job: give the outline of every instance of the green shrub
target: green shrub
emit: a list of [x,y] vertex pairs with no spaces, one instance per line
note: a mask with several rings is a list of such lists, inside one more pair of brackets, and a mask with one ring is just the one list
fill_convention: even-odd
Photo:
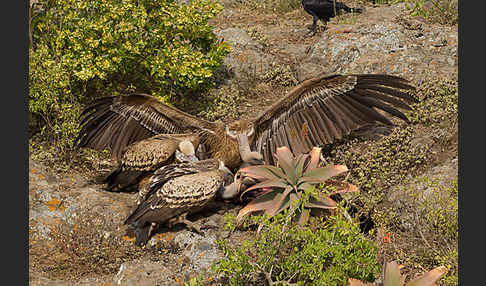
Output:
[[313,220],[314,225],[310,227],[303,227],[290,224],[286,213],[275,216],[271,222],[268,217],[258,216],[250,218],[257,222],[263,224],[263,228],[253,239],[243,241],[241,246],[234,247],[230,246],[224,241],[219,241],[219,246],[223,249],[225,256],[213,266],[213,270],[223,277],[225,285],[263,285],[261,281],[274,282],[276,286],[278,282],[297,283],[297,285],[344,285],[349,277],[373,282],[379,274],[380,268],[376,257],[377,249],[374,243],[367,240],[360,232],[358,225],[348,221],[339,216],[334,216],[326,221],[318,219]]
[[458,0],[402,0],[398,2],[405,2],[405,9],[409,12],[411,16],[415,16],[422,17],[429,22],[443,24],[454,25],[458,23]]
[[32,9],[32,45],[29,76],[31,89],[30,93],[29,108],[34,118],[42,118],[48,131],[57,135],[60,131],[52,127],[57,123],[63,135],[76,130],[63,130],[74,125],[69,120],[76,117],[80,104],[102,94],[116,94],[134,91],[148,93],[167,99],[190,93],[201,93],[208,90],[212,85],[212,77],[229,51],[229,46],[216,38],[207,21],[222,10],[222,6],[215,0],[190,1],[186,6],[170,0],[118,0],[114,1],[92,0],[78,0],[74,1],[62,0],[41,0],[38,9]]

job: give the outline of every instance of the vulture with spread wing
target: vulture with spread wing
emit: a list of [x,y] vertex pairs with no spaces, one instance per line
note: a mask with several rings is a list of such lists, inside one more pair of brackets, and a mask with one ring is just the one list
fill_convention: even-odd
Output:
[[247,120],[238,120],[228,124],[200,119],[167,105],[150,95],[136,94],[103,98],[94,102],[83,111],[81,121],[82,128],[78,138],[78,146],[101,150],[110,147],[115,157],[119,158],[130,144],[150,138],[159,134],[175,134],[186,133],[195,135],[208,158],[220,160],[231,169],[237,168],[242,162],[237,139],[239,134],[246,135],[251,148],[262,154],[266,164],[273,164],[273,154],[278,146],[287,146],[295,154],[306,153],[314,146],[322,146],[341,138],[359,127],[378,122],[388,125],[393,125],[385,113],[408,122],[407,117],[398,109],[411,109],[407,103],[417,101],[404,90],[414,89],[405,79],[396,76],[377,74],[363,74],[359,75],[338,75],[317,77],[304,81],[291,90],[287,95],[276,102],[258,116]]

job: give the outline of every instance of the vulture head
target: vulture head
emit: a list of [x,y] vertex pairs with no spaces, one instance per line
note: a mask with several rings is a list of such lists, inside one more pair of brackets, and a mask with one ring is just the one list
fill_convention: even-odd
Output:
[[225,131],[227,135],[231,138],[236,141],[238,140],[237,138],[239,134],[241,134],[246,135],[246,136],[250,142],[253,140],[255,134],[254,129],[253,122],[248,120],[238,120],[226,125],[225,127]]
[[178,162],[195,162],[199,160],[196,156],[195,152],[195,148],[192,142],[188,140],[183,140],[178,144],[178,148],[175,152],[175,156]]

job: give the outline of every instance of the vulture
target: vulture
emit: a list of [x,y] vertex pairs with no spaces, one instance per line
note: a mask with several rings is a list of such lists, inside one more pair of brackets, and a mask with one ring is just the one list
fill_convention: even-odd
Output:
[[[228,123],[206,121],[186,113],[164,103],[155,97],[145,94],[134,94],[106,97],[96,100],[83,110],[80,121],[81,129],[76,140],[78,147],[87,147],[100,150],[110,147],[116,159],[122,157],[127,146],[132,146],[151,140],[161,134],[192,134],[197,138],[198,150],[204,150],[205,157],[199,159],[210,158],[224,162],[225,166],[234,171],[243,163],[248,148],[239,148],[238,139],[240,135],[246,138],[251,149],[262,155],[262,160],[267,164],[273,164],[274,160],[273,155],[277,147],[286,146],[296,155],[310,151],[313,146],[321,146],[332,143],[336,140],[363,126],[378,123],[393,125],[388,115],[409,122],[408,118],[398,109],[411,110],[409,103],[418,101],[406,92],[414,88],[408,81],[400,77],[383,74],[350,74],[344,75],[320,76],[303,81],[257,116]],[[153,151],[140,151],[147,154]]]
[[141,245],[145,245],[153,232],[158,225],[166,222],[171,226],[177,223],[184,223],[195,231],[200,233],[200,228],[186,218],[187,215],[200,211],[217,195],[221,196],[224,191],[224,184],[233,180],[233,174],[224,165],[222,161],[214,159],[208,159],[200,161],[165,165],[154,172],[144,190],[140,190],[138,206],[126,219],[124,224],[128,224],[135,234],[136,238],[136,244]]
[[313,16],[313,23],[310,29],[309,35],[312,36],[317,32],[317,22],[318,18],[323,24],[325,28],[330,19],[343,12],[348,13],[362,13],[362,8],[351,8],[343,3],[332,0],[302,0],[302,4],[305,11],[309,14]]
[[197,160],[195,153],[195,146],[199,146],[198,136],[191,134],[160,134],[143,140],[134,142],[124,148],[117,166],[109,175],[105,177],[102,183],[107,183],[106,191],[130,191],[140,189],[146,184],[149,177],[157,168],[170,163],[193,161]]

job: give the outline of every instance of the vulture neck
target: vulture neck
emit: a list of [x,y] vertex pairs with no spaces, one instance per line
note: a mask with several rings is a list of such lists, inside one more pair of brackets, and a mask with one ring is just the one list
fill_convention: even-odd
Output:
[[240,166],[242,162],[239,152],[239,149],[237,141],[226,134],[226,132],[224,124],[219,125],[213,130],[215,134],[208,133],[205,142],[209,150],[208,151],[210,158],[221,160],[229,169],[233,170]]

